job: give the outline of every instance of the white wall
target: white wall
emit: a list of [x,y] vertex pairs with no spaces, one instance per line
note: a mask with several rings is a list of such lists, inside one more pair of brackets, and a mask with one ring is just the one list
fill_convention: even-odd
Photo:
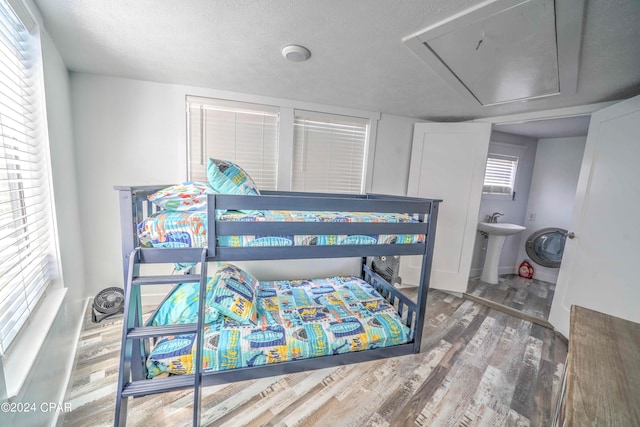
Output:
[[[86,231],[84,237],[85,268],[88,295],[92,295],[109,286],[122,286],[121,250],[117,192],[112,189],[114,185],[174,184],[186,179],[186,143],[185,94],[226,98],[259,103],[287,103],[308,109],[321,109],[347,114],[347,110],[336,107],[312,105],[285,100],[276,100],[250,95],[177,85],[148,82],[82,73],[71,73],[71,86],[79,195],[82,229]],[[373,191],[404,194],[406,185],[413,119],[385,115],[379,122],[375,158],[376,170],[373,177]],[[310,274],[339,274],[354,274],[353,262],[338,264],[333,260],[315,260],[305,265]],[[253,263],[249,270],[261,279],[282,278],[283,273],[268,263]],[[387,176],[379,177],[376,173],[381,163],[388,165],[391,171],[402,171],[389,180]],[[396,145],[401,148],[396,155],[390,155]]]
[[77,226],[80,222],[74,141],[73,132],[69,78],[69,73],[50,38],[45,34],[43,38],[43,57],[45,76],[45,93],[47,109],[47,119],[51,160],[55,210],[64,285],[69,288],[68,300],[78,303],[86,298],[86,282],[84,274],[84,257],[82,243],[83,231]]
[[[499,211],[505,215],[499,218],[499,222],[513,223],[523,225],[525,217],[536,153],[537,140],[533,138],[493,131],[489,148],[489,153],[510,155],[519,157],[515,186],[514,190],[516,194],[515,201],[509,197],[490,195],[483,195],[479,212],[478,221],[485,221],[487,216]],[[517,254],[520,243],[519,235],[507,236],[501,255],[499,265],[499,274],[511,274],[521,261]],[[487,240],[478,233],[476,237],[470,275],[474,277],[481,274],[486,253]]]
[[[559,138],[539,139],[537,148],[526,217],[524,224],[527,228],[521,235],[519,244],[518,259],[530,259],[526,253],[525,248],[526,239],[537,230],[549,227],[557,227],[569,230],[580,169],[587,136],[583,137]],[[532,263],[534,270],[534,278],[556,284],[559,269],[545,267]]]
[[123,287],[120,241],[120,230],[117,192],[112,189],[114,185],[172,184],[185,180],[185,156],[180,149],[184,143],[184,126],[179,125],[184,116],[184,96],[172,86],[84,74],[71,73],[71,89],[79,197],[81,228],[84,232],[85,274],[87,282],[87,296],[92,296],[104,288],[114,286]]

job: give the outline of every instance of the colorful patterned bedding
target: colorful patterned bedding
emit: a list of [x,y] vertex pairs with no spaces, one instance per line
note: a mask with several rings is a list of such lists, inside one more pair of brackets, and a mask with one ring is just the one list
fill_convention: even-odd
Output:
[[[256,287],[256,296],[258,319],[256,324],[250,321],[240,322],[221,315],[206,325],[203,352],[203,371],[212,371],[254,366],[397,345],[411,341],[413,333],[402,322],[392,306],[367,283],[356,277],[338,277],[322,279],[289,281],[259,282]],[[150,379],[164,372],[174,374],[188,374],[194,372],[193,361],[195,357],[194,334],[161,338],[146,360]],[[187,287],[181,285],[173,290],[181,295],[168,297],[152,320],[153,324],[179,323],[176,318],[167,317],[166,313],[171,311],[185,312],[192,322],[194,302],[198,297],[196,286]]]
[[[207,242],[207,213],[202,211],[194,212],[170,212],[164,211],[150,216],[138,225],[138,235],[142,245],[156,247],[205,247]],[[370,244],[411,244],[424,242],[424,235],[404,234],[394,235],[289,235],[267,236],[218,236],[218,246],[223,247],[288,246]],[[384,214],[355,212],[351,213],[335,212],[283,211],[262,211],[260,215],[255,215],[233,211],[217,212],[218,219],[225,221],[260,221],[283,222],[373,222],[395,223],[418,222],[412,215],[390,213]]]

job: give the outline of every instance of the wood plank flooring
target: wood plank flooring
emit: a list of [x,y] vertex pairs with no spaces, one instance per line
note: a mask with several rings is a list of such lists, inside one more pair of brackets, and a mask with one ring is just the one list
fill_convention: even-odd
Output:
[[[379,360],[359,364],[203,388],[202,399],[202,426],[392,426],[546,426],[550,424],[567,352],[567,345],[548,329],[479,304],[437,291],[430,291],[421,354]],[[71,387],[64,402],[71,402],[72,411],[66,414],[63,422],[64,426],[113,426],[121,328],[121,319],[109,319],[100,324],[91,323],[88,311],[81,337]],[[129,401],[128,426],[191,426],[193,394],[190,390],[133,399]]]
[[542,320],[547,323],[555,290],[555,284],[550,283],[534,279],[526,279],[514,274],[508,275],[500,275],[500,284],[489,284],[480,280],[479,278],[473,278],[469,280],[466,294],[492,302],[518,311],[526,315]]

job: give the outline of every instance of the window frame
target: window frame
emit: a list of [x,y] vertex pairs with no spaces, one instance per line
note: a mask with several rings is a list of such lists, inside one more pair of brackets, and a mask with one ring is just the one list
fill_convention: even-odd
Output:
[[[187,95],[186,99],[187,119],[187,181],[195,181],[206,182],[208,151],[205,147],[203,153],[201,148],[206,146],[206,142],[201,137],[206,134],[207,125],[206,120],[203,122],[205,111],[216,111],[221,113],[217,120],[226,124],[232,124],[222,115],[241,114],[246,117],[256,117],[263,116],[275,118],[275,127],[274,156],[272,160],[276,163],[273,172],[273,179],[268,179],[269,182],[273,181],[273,185],[262,185],[262,181],[252,168],[237,159],[238,150],[236,148],[225,150],[234,154],[229,156],[224,155],[216,157],[237,163],[246,170],[259,188],[273,190],[277,189],[278,161],[278,149],[279,109],[271,105],[241,102],[198,96]],[[194,168],[191,160],[192,148],[198,145],[202,163],[200,167],[204,168],[204,176],[194,176]],[[195,106],[199,106],[199,118],[193,118],[192,113]],[[196,121],[200,128],[195,133],[190,125]],[[264,149],[264,137],[260,144]],[[266,124],[268,128],[274,124]],[[237,120],[234,116],[234,125]]]
[[[301,166],[295,155],[297,149],[301,150],[301,156],[305,156],[305,147],[300,147],[297,143],[302,142],[312,145],[306,149],[318,148],[318,141],[311,132],[311,141],[307,138],[309,130],[306,123],[317,123],[317,129],[328,135],[328,145],[325,145],[325,138],[322,139],[323,149],[327,147],[340,150],[355,145],[362,149],[362,159],[359,153],[354,156],[358,163],[360,174],[357,193],[353,191],[351,184],[337,188],[327,188],[326,190],[293,188],[294,191],[322,192],[352,194],[364,194],[366,175],[365,165],[370,120],[348,116],[323,113],[301,110],[296,110],[294,117],[294,158],[292,162],[292,169]],[[318,174],[311,172],[307,178],[306,174],[298,174],[298,178],[312,187],[319,181]],[[331,169],[336,167],[336,164],[331,164],[326,167],[328,173],[327,181],[331,181]],[[291,186],[295,186],[295,170],[292,170]],[[331,163],[337,163],[340,159],[331,158],[326,162]],[[300,138],[296,136],[298,131],[303,131],[305,135]],[[358,179],[357,175],[353,174],[347,181]],[[356,134],[364,132],[363,138],[359,138]],[[306,160],[300,159],[304,166]]]
[[348,116],[356,118],[369,120],[369,127],[364,156],[363,187],[363,193],[370,193],[372,184],[373,166],[378,123],[381,114],[377,112],[325,105],[286,99],[214,90],[208,90],[200,88],[186,88],[182,96],[185,107],[184,133],[186,137],[181,156],[183,156],[181,175],[187,180],[189,176],[189,132],[187,96],[212,98],[239,103],[258,104],[271,106],[279,108],[278,134],[277,172],[276,185],[277,191],[291,191],[294,135],[294,122],[295,110],[301,110],[334,115]]
[[[507,199],[513,200],[515,196],[520,158],[521,156],[509,154],[498,153],[490,151],[487,155],[487,161],[485,167],[485,172],[483,182],[482,197],[484,198],[504,200]],[[497,160],[510,161],[515,164],[512,170],[511,190],[509,193],[493,192],[485,191],[486,182],[490,161],[492,158]]]

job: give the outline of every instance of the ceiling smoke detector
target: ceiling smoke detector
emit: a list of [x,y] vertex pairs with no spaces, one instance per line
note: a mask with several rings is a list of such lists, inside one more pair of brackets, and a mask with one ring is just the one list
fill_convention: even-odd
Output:
[[288,45],[282,48],[282,55],[288,60],[294,62],[303,62],[309,59],[312,53],[306,48],[302,46],[296,45]]

